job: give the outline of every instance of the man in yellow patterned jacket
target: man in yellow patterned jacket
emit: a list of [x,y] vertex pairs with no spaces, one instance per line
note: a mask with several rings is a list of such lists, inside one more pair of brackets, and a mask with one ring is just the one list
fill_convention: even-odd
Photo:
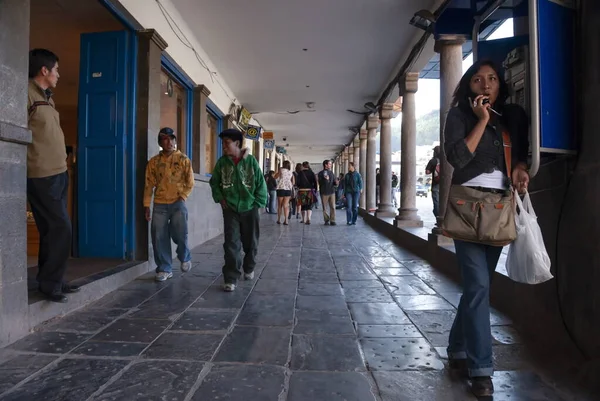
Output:
[[[157,265],[156,272],[156,281],[164,281],[172,277],[172,262],[171,239],[177,246],[176,252],[181,265],[182,272],[188,272],[191,267],[191,255],[188,245],[188,213],[185,201],[192,192],[194,185],[194,178],[190,160],[186,155],[176,149],[176,135],[172,128],[164,127],[159,132],[158,141],[162,151],[148,162],[146,170],[146,177],[144,195],[144,203],[146,219],[151,222],[151,233],[154,258]],[[152,216],[150,210],[154,190],[154,203]]]

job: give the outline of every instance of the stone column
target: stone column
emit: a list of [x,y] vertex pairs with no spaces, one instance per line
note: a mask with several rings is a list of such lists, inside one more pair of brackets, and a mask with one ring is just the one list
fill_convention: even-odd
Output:
[[358,137],[354,139],[353,150],[353,161],[355,165],[355,169],[360,173],[360,143]]
[[415,94],[418,89],[418,84],[419,74],[414,71],[405,75],[400,87],[402,98],[402,112],[401,139],[401,175],[400,179],[401,187],[401,195],[399,213],[394,222],[396,227],[422,227],[423,223],[417,214],[418,210],[416,207],[416,113]]
[[465,40],[462,36],[450,35],[443,35],[435,42],[435,51],[440,53],[440,146],[442,151],[440,161],[440,183],[439,216],[437,216],[437,223],[432,233],[437,235],[441,235],[440,229],[445,213],[451,182],[453,170],[452,166],[448,163],[444,149],[444,131],[447,114],[450,109],[453,94],[462,76],[462,46]]
[[366,209],[366,204],[367,184],[366,180],[367,150],[367,129],[361,129],[359,136],[359,171],[363,180],[364,186],[364,190],[360,197],[360,208]]
[[0,52],[3,56],[0,71],[0,161],[0,203],[2,218],[0,226],[0,348],[14,342],[27,334],[29,329],[28,308],[27,263],[26,177],[27,167],[27,145],[32,141],[31,133],[28,129],[27,111],[28,63],[30,17],[30,0],[4,0],[0,6],[0,24],[3,33],[0,37]]
[[348,154],[349,162],[353,162],[355,161],[354,156],[354,146],[351,144],[348,148]]
[[[192,148],[192,160],[193,168],[195,172],[204,176],[208,173],[206,163],[206,154],[204,154],[204,150],[206,147],[206,139],[209,134],[207,102],[211,92],[205,85],[198,85],[193,89],[194,109],[193,144],[198,144]],[[213,142],[217,140],[217,138],[212,138]],[[214,166],[210,166],[211,170]]]
[[343,156],[343,163],[344,174],[348,173],[349,151],[349,147],[346,146],[344,149]]
[[366,187],[367,191],[366,200],[366,207],[367,211],[373,210],[377,208],[376,201],[376,149],[377,145],[376,141],[377,131],[380,122],[377,116],[370,116],[367,121],[367,145],[366,168],[366,180],[367,184]]
[[384,103],[380,112],[381,125],[380,138],[380,201],[376,213],[377,217],[396,217],[396,210],[393,205],[391,200],[392,156],[391,139],[392,135],[391,122],[391,118],[393,118],[393,103]]
[[[162,51],[168,46],[163,38],[153,29],[137,31],[138,48],[137,57],[137,102],[136,125],[136,178],[137,182],[136,193],[137,200],[135,225],[136,233],[136,247],[135,260],[153,260],[152,248],[149,231],[149,225],[145,218],[145,212],[141,202],[143,198],[146,166],[149,159],[158,153],[159,149],[157,141],[157,134],[160,129],[160,98],[161,61]],[[192,159],[199,162],[194,153]],[[195,166],[194,171],[198,172]]]

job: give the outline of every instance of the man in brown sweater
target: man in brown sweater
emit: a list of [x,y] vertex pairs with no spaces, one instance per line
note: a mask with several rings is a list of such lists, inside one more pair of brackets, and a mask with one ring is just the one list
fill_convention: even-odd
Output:
[[58,65],[58,57],[47,49],[35,49],[30,51],[29,58],[28,115],[28,126],[32,133],[32,143],[28,146],[27,159],[27,195],[40,237],[37,280],[40,292],[49,300],[55,302],[67,302],[67,297],[63,294],[76,292],[80,289],[63,282],[67,260],[70,254],[72,230],[67,210],[68,177],[66,159],[67,159],[64,135],[60,126],[59,114],[55,108],[51,89],[56,87],[59,78]]

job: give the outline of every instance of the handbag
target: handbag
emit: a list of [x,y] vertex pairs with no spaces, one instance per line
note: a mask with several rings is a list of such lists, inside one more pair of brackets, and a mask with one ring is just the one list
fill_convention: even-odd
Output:
[[[515,203],[513,191],[509,190],[497,193],[486,192],[460,185],[451,185],[445,214],[441,229],[444,236],[459,240],[495,246],[506,246],[517,238],[515,222]],[[505,163],[510,183],[512,174],[511,155],[512,144],[508,132],[504,131],[502,134]]]

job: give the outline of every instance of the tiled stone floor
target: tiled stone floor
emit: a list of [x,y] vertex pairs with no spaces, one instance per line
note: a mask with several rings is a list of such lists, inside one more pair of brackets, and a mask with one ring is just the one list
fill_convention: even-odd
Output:
[[[235,293],[221,292],[222,238],[212,240],[193,251],[194,268],[183,276],[179,271],[167,283],[155,283],[150,275],[138,279],[78,312],[40,327],[36,332],[0,352],[0,400],[70,400],[103,400],[354,401],[461,401],[473,399],[464,382],[451,376],[444,367],[448,333],[460,295],[460,287],[411,254],[397,246],[359,221],[357,226],[347,227],[342,213],[337,227],[324,227],[318,210],[309,227],[292,220],[290,227],[274,225],[273,216],[264,216],[261,225],[261,241],[256,281],[242,282]],[[492,316],[496,367],[494,400],[583,400],[563,389],[559,391],[527,355],[527,350],[509,320],[495,311]]]

